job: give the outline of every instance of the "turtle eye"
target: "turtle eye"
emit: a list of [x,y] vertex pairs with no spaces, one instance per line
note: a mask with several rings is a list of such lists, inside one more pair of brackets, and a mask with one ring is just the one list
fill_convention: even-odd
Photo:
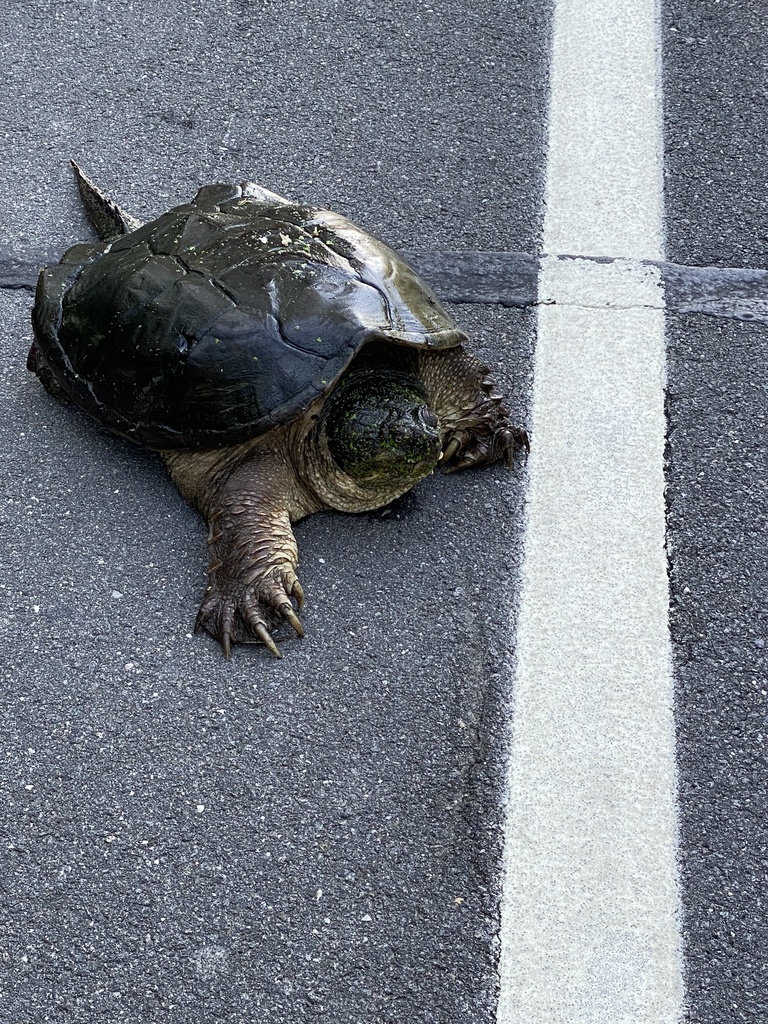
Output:
[[423,405],[414,410],[414,419],[420,420],[422,424],[432,429],[436,429],[438,426],[438,419],[434,412],[427,406]]

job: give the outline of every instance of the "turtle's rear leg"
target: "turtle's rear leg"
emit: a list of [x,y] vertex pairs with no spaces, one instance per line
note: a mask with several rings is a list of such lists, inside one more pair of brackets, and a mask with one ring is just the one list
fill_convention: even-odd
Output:
[[512,421],[488,367],[461,347],[449,350],[423,353],[420,358],[420,375],[429,395],[431,406],[440,419],[443,449],[441,464],[447,473],[504,460],[511,466],[516,449],[529,450],[528,433]]
[[27,369],[36,374],[48,392],[62,402],[67,404],[71,403],[71,399],[61,386],[46,360],[37,342],[33,342],[27,358]]

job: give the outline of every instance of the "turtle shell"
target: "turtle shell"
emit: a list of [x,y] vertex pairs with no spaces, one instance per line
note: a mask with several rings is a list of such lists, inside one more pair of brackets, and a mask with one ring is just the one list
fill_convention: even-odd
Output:
[[408,346],[452,347],[466,341],[423,280],[387,246],[334,212],[290,203],[266,192],[249,195],[247,186],[214,185],[201,189],[194,200],[113,241],[79,244],[40,274],[33,316],[36,339],[53,374],[75,403],[114,431],[154,448],[211,447],[241,443],[301,414],[332,386],[364,344],[377,338]]

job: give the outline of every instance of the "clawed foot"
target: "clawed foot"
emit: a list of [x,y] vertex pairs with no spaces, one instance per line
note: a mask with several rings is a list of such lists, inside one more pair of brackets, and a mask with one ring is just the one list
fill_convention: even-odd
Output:
[[203,628],[221,643],[226,659],[231,659],[231,643],[261,641],[278,659],[282,656],[271,634],[273,629],[284,622],[288,623],[300,637],[305,634],[297,612],[302,609],[305,594],[291,566],[277,566],[250,583],[226,577],[220,564],[212,563],[209,572],[211,580],[195,621],[195,631]]
[[527,431],[508,422],[503,421],[493,429],[457,430],[450,438],[444,449],[440,459],[440,465],[446,473],[454,472],[495,462],[503,459],[510,468],[513,464],[515,452],[522,448],[528,453],[531,449]]

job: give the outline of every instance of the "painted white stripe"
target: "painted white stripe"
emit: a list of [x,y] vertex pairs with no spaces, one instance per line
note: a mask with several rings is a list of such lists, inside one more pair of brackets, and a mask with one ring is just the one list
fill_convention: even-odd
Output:
[[662,282],[657,271],[636,261],[662,258],[661,128],[656,0],[556,0],[544,251],[627,257],[613,266],[547,257],[541,264],[539,317],[534,384],[528,516],[518,631],[514,721],[509,772],[501,935],[499,1024],[673,1024],[681,1017],[682,991],[677,899],[674,743],[664,528],[664,399],[665,362]]

